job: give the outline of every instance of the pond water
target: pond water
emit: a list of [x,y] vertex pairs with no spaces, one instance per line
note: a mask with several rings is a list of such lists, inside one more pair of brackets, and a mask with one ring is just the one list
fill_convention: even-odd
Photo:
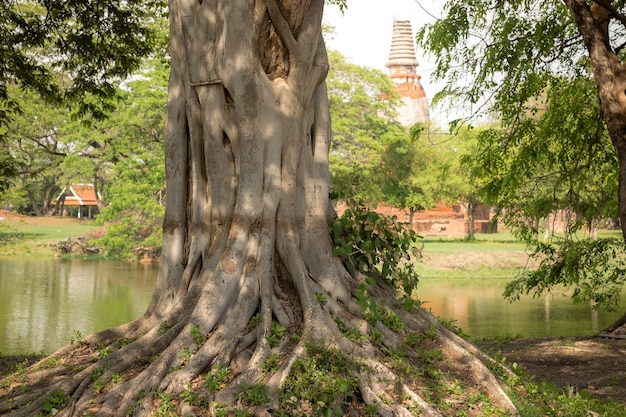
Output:
[[574,336],[585,336],[592,335],[606,328],[620,318],[626,309],[626,290],[622,294],[620,307],[614,312],[595,310],[589,305],[575,305],[567,292],[552,292],[537,298],[526,296],[512,303],[503,299],[502,294],[509,279],[495,278],[422,278],[418,287],[418,298],[423,302],[423,306],[444,320],[454,320],[454,325],[462,329],[464,333],[477,338],[500,336],[547,337]]
[[12,258],[0,258],[0,354],[49,353],[70,342],[76,330],[85,335],[138,318],[145,312],[153,290],[157,272],[157,267],[137,263],[27,258]]
[[[138,318],[144,313],[151,296],[157,273],[157,266],[130,263],[26,258],[0,258],[0,354],[49,353],[70,342],[77,331],[85,335]],[[423,278],[419,287],[419,297],[433,313],[447,320],[451,320],[466,333],[475,337],[485,337],[501,335],[518,335],[530,337],[590,335],[608,326],[621,315],[626,307],[624,303],[616,313],[595,312],[588,306],[573,305],[568,298],[555,294],[536,300],[528,297],[511,305],[500,297],[507,281],[500,279],[445,279]]]

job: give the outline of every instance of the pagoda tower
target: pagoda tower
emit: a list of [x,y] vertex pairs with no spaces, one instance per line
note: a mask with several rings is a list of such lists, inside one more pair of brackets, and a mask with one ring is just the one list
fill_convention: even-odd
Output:
[[417,74],[416,69],[419,64],[416,59],[413,37],[410,21],[406,20],[395,20],[393,26],[393,31],[390,55],[389,60],[386,65],[389,69],[390,73],[390,77],[394,84],[396,90],[400,95],[403,103],[398,109],[398,122],[407,127],[419,122],[424,123],[429,122],[429,103],[424,90],[420,82],[421,76]]

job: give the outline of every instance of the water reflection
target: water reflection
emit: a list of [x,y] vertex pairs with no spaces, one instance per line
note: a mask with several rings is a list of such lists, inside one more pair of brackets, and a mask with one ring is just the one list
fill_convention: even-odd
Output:
[[3,355],[36,352],[51,352],[70,341],[76,330],[85,335],[135,319],[143,314],[151,296],[156,276],[156,267],[148,265],[112,262],[92,262],[77,260],[2,258],[0,262],[0,351]]
[[[38,352],[49,353],[70,342],[76,329],[85,335],[135,319],[143,314],[151,296],[157,272],[156,267],[134,263],[98,262],[75,260],[0,258],[0,353],[5,355]],[[503,279],[455,279],[423,278],[418,286],[419,298],[437,315],[447,320],[453,319],[464,332],[475,337],[491,337],[501,335],[520,335],[530,337],[591,335],[606,327],[620,317],[626,307],[624,300],[617,312],[610,313],[593,311],[590,306],[573,305],[570,299],[562,294],[552,294],[537,300],[527,297],[510,305],[501,296],[507,281]]]
[[423,278],[418,287],[419,299],[425,302],[424,306],[431,309],[434,314],[446,320],[455,320],[455,325],[459,327],[466,333],[474,337],[491,337],[499,335],[519,335],[527,337],[547,337],[592,335],[609,326],[623,314],[625,308],[626,291],[622,297],[622,304],[616,312],[596,311],[589,305],[574,305],[566,292],[554,292],[535,299],[529,296],[510,304],[502,298],[507,279],[457,279]]

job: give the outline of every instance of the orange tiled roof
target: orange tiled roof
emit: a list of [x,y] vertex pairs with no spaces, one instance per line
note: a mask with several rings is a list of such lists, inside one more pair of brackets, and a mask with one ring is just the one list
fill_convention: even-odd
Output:
[[91,184],[74,184],[69,187],[64,189],[57,200],[61,199],[65,195],[64,206],[96,206],[100,196],[96,194],[95,187]]

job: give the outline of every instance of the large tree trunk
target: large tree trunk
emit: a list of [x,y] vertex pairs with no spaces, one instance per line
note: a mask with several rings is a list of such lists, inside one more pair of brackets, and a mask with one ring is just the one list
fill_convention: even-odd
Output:
[[[609,39],[609,23],[612,12],[612,0],[596,0],[589,3],[585,0],[562,0],[574,14],[578,28],[588,51],[596,82],[601,111],[614,147],[617,156],[619,169],[618,201],[621,227],[625,244],[626,244],[626,69],[611,46]],[[618,327],[615,331],[626,331],[626,325],[621,330]]]
[[[27,394],[15,396],[8,411],[24,417],[41,408],[51,390],[60,390],[71,398],[57,416],[75,416],[91,413],[104,416],[149,415],[164,402],[162,395],[176,395],[190,388],[207,400],[199,405],[176,401],[181,415],[215,413],[215,402],[231,410],[242,405],[235,395],[261,382],[273,393],[272,401],[251,407],[257,415],[268,415],[281,406],[279,393],[297,361],[306,356],[312,343],[335,351],[362,366],[357,378],[359,401],[374,406],[381,416],[408,416],[412,407],[424,415],[436,416],[442,414],[424,399],[429,386],[401,376],[383,352],[400,352],[415,361],[421,356],[404,340],[410,335],[418,335],[442,352],[442,372],[451,371],[450,381],[463,380],[464,393],[485,392],[493,404],[512,416],[517,412],[485,363],[492,361],[420,308],[411,316],[393,303],[393,291],[380,283],[368,290],[371,298],[402,323],[395,328],[375,320],[366,321],[355,296],[365,277],[348,273],[333,252],[328,228],[329,192],[328,162],[330,121],[325,81],[328,65],[321,29],[323,1],[229,0],[170,0],[172,61],[166,127],[167,197],[162,258],[154,294],[143,319],[92,336],[53,355],[77,359],[74,374],[59,366],[35,376]],[[214,393],[202,391],[202,376],[219,365],[231,367],[232,377]],[[276,369],[263,371],[262,365],[271,354],[280,359]],[[271,343],[276,322],[286,329],[279,343]],[[110,355],[97,360],[97,353],[107,348]],[[347,337],[345,328],[364,337]],[[258,327],[251,323],[258,314]]]

